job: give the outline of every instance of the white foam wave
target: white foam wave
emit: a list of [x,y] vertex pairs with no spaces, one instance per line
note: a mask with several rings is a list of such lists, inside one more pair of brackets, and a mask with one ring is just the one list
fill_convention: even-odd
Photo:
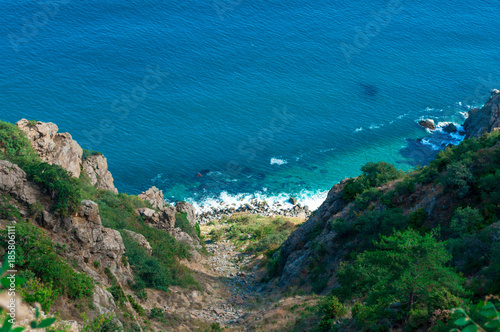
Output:
[[[188,202],[192,203],[195,208],[197,213],[209,212],[211,211],[234,207],[235,209],[246,205],[253,206],[252,202],[266,202],[272,211],[289,210],[293,205],[287,201],[292,196],[286,193],[282,193],[275,195],[266,195],[267,188],[263,188],[262,192],[251,193],[244,193],[233,195],[229,194],[225,191],[216,196],[209,197],[202,201],[195,201],[191,199],[187,199]],[[324,191],[310,192],[312,191],[302,191],[298,194],[294,196],[302,206],[308,206],[311,211],[315,210],[322,204],[326,197],[328,192]]]
[[272,165],[283,165],[288,163],[288,161],[283,159],[276,158],[272,157],[274,158],[271,158],[270,163]]
[[358,127],[360,128],[356,128],[354,132],[358,132],[364,130],[363,127]]

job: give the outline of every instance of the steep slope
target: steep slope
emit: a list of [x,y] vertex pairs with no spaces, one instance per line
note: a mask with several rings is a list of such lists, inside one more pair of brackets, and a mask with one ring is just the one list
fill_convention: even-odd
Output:
[[[443,151],[427,166],[407,174],[396,174],[394,169],[383,163],[364,165],[361,177],[345,180],[331,188],[326,200],[316,212],[285,241],[278,252],[274,255],[271,263],[269,288],[300,289],[328,294],[331,290],[343,293],[350,285],[345,283],[345,271],[363,253],[377,250],[380,239],[386,239],[396,232],[417,231],[412,236],[429,234],[446,247],[451,259],[447,264],[470,280],[467,285],[468,296],[455,294],[469,299],[499,292],[500,280],[496,274],[500,264],[494,253],[500,249],[500,136],[498,118],[500,93],[495,89],[490,99],[481,110],[472,110],[466,122],[467,136],[471,138],[464,141],[458,146],[450,147]],[[371,323],[379,325],[383,318],[393,328],[402,323],[408,329],[418,328],[427,329],[437,322],[431,323],[432,312],[427,312],[413,328],[409,327],[416,318],[408,314],[402,319],[397,310],[387,317],[380,316]],[[349,329],[371,329],[360,323],[361,317],[352,312],[350,317]],[[434,308],[448,309],[452,302],[439,300]],[[364,303],[368,294],[364,293],[358,300]],[[338,280],[340,269],[344,278],[344,284]],[[357,309],[360,315],[366,314],[365,309]],[[368,323],[367,315],[362,319]],[[431,310],[423,305],[422,309]]]

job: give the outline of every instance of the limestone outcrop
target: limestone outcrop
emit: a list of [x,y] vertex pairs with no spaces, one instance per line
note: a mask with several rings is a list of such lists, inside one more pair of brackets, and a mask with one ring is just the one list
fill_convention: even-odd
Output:
[[153,186],[146,191],[138,195],[139,198],[146,201],[149,201],[154,209],[160,209],[164,207],[165,205],[165,201],[163,196],[163,192],[157,188],[158,187]]
[[153,250],[150,244],[145,237],[141,234],[139,234],[129,230],[124,230],[128,235],[142,247],[147,251],[149,255],[152,255]]
[[25,118],[16,123],[16,124],[26,135],[30,141],[33,148],[43,161],[61,166],[68,171],[75,177],[79,177],[81,172],[82,156],[83,151],[79,144],[73,140],[69,133],[58,133],[58,128],[56,124],[39,122],[33,124]]
[[176,208],[172,206],[166,206],[157,211],[147,208],[140,208],[136,210],[144,219],[149,225],[155,228],[168,231],[168,232],[172,232],[175,226],[176,212]]
[[[29,205],[36,203],[41,194],[39,188],[34,184],[27,181],[26,173],[18,166],[6,160],[0,160],[0,192],[9,194],[18,200]],[[22,214],[23,209],[19,210]]]
[[[99,261],[103,267],[108,267],[125,281],[132,279],[132,274],[128,265],[123,267],[122,261],[122,257],[125,251],[125,247],[120,233],[116,230],[103,227],[100,216],[98,207],[96,203],[89,200],[84,200],[81,204],[80,210],[75,214],[63,220],[63,229],[74,237],[80,245],[78,252],[78,258],[83,260],[85,264],[95,261]],[[53,224],[53,230],[58,232],[58,226]]]
[[178,213],[186,213],[186,217],[192,227],[196,224],[196,213],[195,209],[193,205],[184,201],[180,202],[177,202],[175,206]]
[[464,123],[464,129],[466,132],[466,139],[468,138],[481,137],[486,132],[490,132],[500,129],[500,91],[496,89],[492,91],[491,96],[487,103],[480,109],[472,109],[469,113],[468,117]]
[[101,154],[95,154],[90,156],[83,160],[82,168],[89,177],[92,185],[99,189],[109,190],[115,193],[119,193],[117,189],[114,185],[114,181],[111,173],[109,172],[108,167],[107,159]]

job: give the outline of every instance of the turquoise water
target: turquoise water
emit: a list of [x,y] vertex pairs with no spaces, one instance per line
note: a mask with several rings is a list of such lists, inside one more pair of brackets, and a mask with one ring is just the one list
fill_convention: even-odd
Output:
[[409,140],[431,135],[414,123],[423,116],[442,121],[463,122],[460,112],[484,102],[492,88],[500,87],[500,47],[494,36],[500,25],[496,14],[498,6],[495,2],[465,0],[452,2],[393,1],[248,1],[244,0],[186,1],[175,4],[157,1],[52,1],[43,2],[6,0],[0,3],[0,119],[13,122],[25,118],[55,122],[62,131],[68,131],[83,147],[104,152],[119,191],[138,193],[154,184],[164,190],[167,199],[214,203],[219,198],[238,200],[256,193],[262,197],[298,195],[310,205],[317,204],[334,183],[359,173],[359,167],[367,161],[386,160],[405,170],[424,162],[432,151],[424,150],[411,159],[402,149],[409,147]]

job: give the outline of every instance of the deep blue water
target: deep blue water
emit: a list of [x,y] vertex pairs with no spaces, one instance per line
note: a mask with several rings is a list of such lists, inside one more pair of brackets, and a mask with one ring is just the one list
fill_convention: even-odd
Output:
[[68,131],[85,148],[102,151],[107,157],[119,191],[138,193],[153,185],[160,187],[169,199],[191,199],[199,202],[221,194],[256,193],[266,196],[300,194],[305,198],[324,191],[343,178],[359,174],[359,166],[368,161],[387,160],[406,170],[425,161],[425,151],[412,159],[403,149],[409,145],[407,140],[430,135],[414,123],[422,117],[431,117],[439,121],[463,121],[459,113],[483,102],[491,89],[500,86],[500,45],[495,37],[500,27],[497,3],[489,1],[465,0],[451,2],[359,0],[275,1],[243,0],[187,1],[179,3],[146,0],[136,1],[21,1],[5,0],[0,3],[0,119],[12,122],[24,118],[55,122],[62,131]]

